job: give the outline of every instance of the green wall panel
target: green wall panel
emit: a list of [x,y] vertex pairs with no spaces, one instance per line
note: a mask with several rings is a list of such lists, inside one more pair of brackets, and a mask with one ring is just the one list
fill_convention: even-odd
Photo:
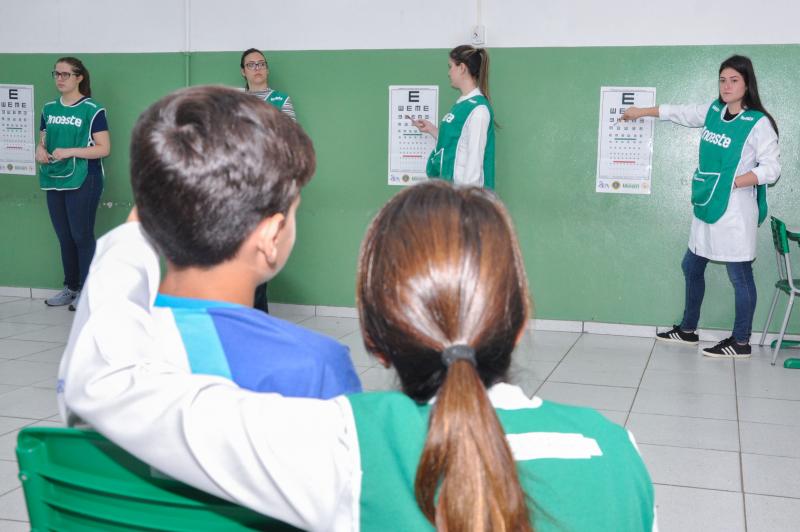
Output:
[[[680,261],[685,250],[690,223],[689,179],[697,161],[698,131],[666,123],[656,125],[652,195],[648,196],[607,195],[594,193],[600,85],[656,86],[659,102],[709,102],[716,93],[716,72],[720,61],[732,53],[750,54],[756,66],[763,101],[780,125],[783,177],[770,191],[770,212],[800,227],[797,180],[799,111],[793,97],[800,78],[800,46],[744,46],[492,49],[491,86],[497,121],[497,192],[507,202],[519,231],[538,318],[669,325],[679,317],[684,300]],[[353,306],[357,249],[369,219],[397,189],[386,185],[388,84],[439,84],[442,114],[458,95],[446,85],[446,50],[277,52],[269,54],[271,85],[292,95],[299,119],[315,142],[318,158],[318,173],[304,192],[298,219],[298,242],[286,268],[271,284],[271,300],[294,303]],[[108,182],[98,217],[98,235],[123,220],[130,203],[127,149],[130,130],[139,112],[159,97],[183,85],[209,83],[242,86],[238,52],[180,54],[82,54],[91,72],[95,97],[108,107],[113,146],[107,165]],[[0,245],[4,251],[0,271],[0,285],[57,287],[61,280],[57,246],[35,178],[0,175]],[[48,75],[56,55],[0,55],[0,82],[35,83],[37,107],[56,94]],[[734,295],[722,265],[709,265],[701,326],[730,328]],[[770,301],[775,270],[769,230],[765,224],[759,233],[759,258],[754,265],[760,296],[755,325],[760,328]],[[800,319],[793,319],[792,330],[800,331]]]

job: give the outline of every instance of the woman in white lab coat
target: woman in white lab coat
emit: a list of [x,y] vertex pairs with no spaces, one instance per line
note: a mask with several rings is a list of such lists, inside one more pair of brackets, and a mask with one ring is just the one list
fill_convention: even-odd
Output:
[[495,145],[494,116],[489,97],[489,57],[486,49],[473,47],[469,45],[460,45],[449,52],[448,75],[452,87],[460,91],[460,96],[447,114],[443,117],[439,127],[424,118],[411,121],[421,132],[431,134],[437,141],[436,149],[429,155],[426,170],[428,177],[439,178],[460,185],[474,185],[491,189],[495,187],[494,163]]
[[705,357],[746,358],[752,353],[749,341],[756,302],[756,289],[751,266],[756,256],[756,229],[767,216],[766,191],[768,185],[776,182],[780,175],[778,129],[775,121],[761,103],[752,62],[747,57],[735,55],[723,61],[719,69],[719,97],[709,105],[663,105],[651,108],[630,108],[623,114],[622,120],[635,120],[645,116],[656,117],[690,127],[702,127],[698,167],[692,179],[692,200],[694,211],[688,248],[682,263],[685,280],[685,307],[682,321],[671,330],[657,334],[658,340],[696,345],[700,339],[696,333],[705,289],[704,273],[708,261],[724,262],[735,293],[735,316],[732,335],[714,346],[702,350]]

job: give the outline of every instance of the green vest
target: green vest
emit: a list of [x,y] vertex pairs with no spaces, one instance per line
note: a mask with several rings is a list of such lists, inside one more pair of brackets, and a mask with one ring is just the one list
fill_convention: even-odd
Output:
[[[56,148],[82,148],[94,145],[91,134],[92,122],[99,112],[105,109],[91,98],[87,98],[71,106],[64,106],[59,99],[44,104],[43,115],[46,129],[45,146],[48,153],[52,153]],[[88,159],[74,157],[40,165],[40,188],[45,189],[67,190],[80,188],[88,174]]]
[[[567,458],[549,457],[516,461],[523,489],[527,495],[534,528],[537,532],[559,531],[604,532],[615,530],[651,532],[654,516],[654,499],[652,483],[639,455],[631,443],[626,430],[608,421],[594,410],[563,405],[545,401],[540,407],[496,411],[507,435],[537,434],[547,438],[550,433],[594,439],[602,453],[588,458]],[[365,532],[395,530],[434,530],[417,505],[414,495],[415,474],[426,436],[431,406],[418,404],[400,392],[372,392],[348,396],[355,419],[361,462],[360,530]]]
[[[691,200],[694,207],[694,216],[707,223],[712,224],[719,220],[727,210],[736,170],[739,164],[744,146],[755,124],[766,115],[756,110],[745,110],[730,121],[723,121],[723,106],[716,100],[708,110],[701,136],[699,152],[699,165],[693,177]],[[757,185],[757,198],[759,210],[759,226],[767,218],[766,185]]]
[[271,92],[268,92],[264,99],[264,101],[278,108],[278,109],[282,109],[288,98],[287,94],[271,89]]
[[430,155],[427,163],[426,172],[429,177],[437,177],[449,181],[453,181],[456,153],[459,140],[465,123],[472,110],[481,105],[485,105],[489,111],[490,120],[483,162],[484,188],[494,189],[495,165],[494,161],[495,141],[493,110],[488,100],[481,94],[456,103],[442,119],[439,129],[439,133],[436,148]]

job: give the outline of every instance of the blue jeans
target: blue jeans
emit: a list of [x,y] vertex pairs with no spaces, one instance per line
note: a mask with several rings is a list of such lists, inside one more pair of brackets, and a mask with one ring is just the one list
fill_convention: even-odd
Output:
[[[752,261],[747,262],[726,262],[727,273],[734,289],[735,297],[735,316],[732,336],[738,343],[749,343],[752,327],[752,323],[757,300],[756,288],[752,271]],[[695,254],[688,249],[681,263],[685,278],[685,309],[680,328],[686,331],[693,331],[697,329],[700,313],[700,308],[704,297],[705,287],[704,273],[709,260]]]
[[97,209],[103,188],[103,177],[97,173],[89,173],[80,188],[73,190],[47,190],[47,204],[51,220],[60,244],[61,256],[64,273],[64,285],[73,290],[79,290],[86,279],[96,246],[94,228]]

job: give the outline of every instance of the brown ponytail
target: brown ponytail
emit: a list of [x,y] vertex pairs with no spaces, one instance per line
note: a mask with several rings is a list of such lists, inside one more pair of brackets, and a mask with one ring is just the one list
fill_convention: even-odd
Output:
[[484,48],[479,48],[477,53],[481,56],[481,61],[478,78],[478,84],[481,91],[486,98],[491,101],[489,90],[489,60],[488,51]]
[[78,90],[82,96],[91,97],[90,75],[88,70],[78,58],[68,56],[57,59],[56,63],[65,63],[70,65],[73,73],[82,76],[83,78],[79,84]]
[[428,435],[417,470],[415,484],[415,497],[422,511],[438,530],[487,532],[498,531],[532,531],[525,496],[516,474],[516,465],[499,421],[476,371],[469,361],[457,361],[451,365],[437,396],[431,416]]
[[[485,390],[506,377],[517,338],[529,315],[528,287],[521,255],[508,213],[492,193],[476,187],[454,187],[438,179],[406,189],[389,200],[372,222],[361,248],[357,286],[357,300],[365,345],[372,354],[379,354],[396,368],[404,393],[421,404],[436,396],[423,453],[416,473],[415,496],[422,513],[440,530],[503,531],[531,530],[530,518],[516,468],[502,428]],[[441,356],[447,348],[465,345],[474,350],[474,361],[457,360],[448,367]]]

